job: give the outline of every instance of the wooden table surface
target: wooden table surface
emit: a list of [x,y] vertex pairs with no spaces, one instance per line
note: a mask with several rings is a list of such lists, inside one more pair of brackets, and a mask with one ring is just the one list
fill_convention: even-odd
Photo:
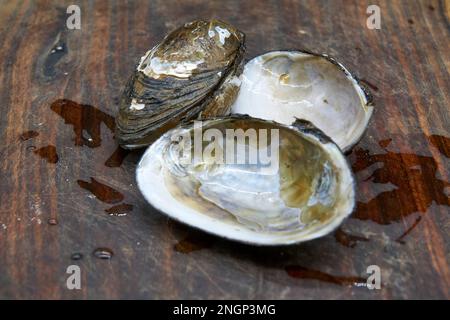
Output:
[[[0,1],[0,298],[60,298],[67,299],[106,298],[274,298],[368,298],[450,298],[449,136],[450,1],[177,1],[154,1],[67,1]],[[348,156],[357,178],[357,209],[335,234],[300,245],[271,248],[247,246],[213,237],[170,220],[147,204],[137,189],[134,176],[136,164],[142,152],[127,153],[118,149],[113,136],[114,120],[119,96],[138,59],[170,30],[193,19],[214,17],[230,22],[247,34],[247,58],[275,49],[304,48],[333,55],[365,82],[374,95],[376,109],[367,133]],[[368,265],[378,265],[381,270],[381,290],[370,290],[364,286]],[[81,30],[68,30],[66,8],[74,2],[81,7]],[[369,30],[366,26],[368,4],[378,4],[381,9],[381,30]],[[81,268],[81,290],[67,290],[67,267],[73,264]]]

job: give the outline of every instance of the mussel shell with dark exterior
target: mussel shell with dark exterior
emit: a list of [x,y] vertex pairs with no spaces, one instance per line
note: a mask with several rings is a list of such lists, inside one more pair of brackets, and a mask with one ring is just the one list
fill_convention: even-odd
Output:
[[145,54],[141,59],[134,73],[128,82],[120,102],[119,113],[116,119],[116,136],[121,146],[130,149],[142,147],[148,145],[162,133],[175,126],[181,121],[203,116],[209,116],[226,115],[238,92],[240,84],[239,76],[242,71],[243,54],[245,49],[244,42],[244,34],[230,25],[217,20],[206,21],[198,20],[184,25],[172,32],[159,44]]

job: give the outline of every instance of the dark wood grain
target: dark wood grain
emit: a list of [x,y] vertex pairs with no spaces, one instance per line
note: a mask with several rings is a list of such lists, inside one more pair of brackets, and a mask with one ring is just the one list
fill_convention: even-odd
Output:
[[[48,1],[0,1],[0,298],[251,298],[450,298],[449,139],[450,46],[449,1],[174,1],[78,1],[82,11],[82,30],[67,30],[65,24],[67,3]],[[358,208],[336,234],[297,246],[270,248],[256,248],[218,239],[173,222],[147,205],[136,187],[134,173],[141,151],[129,153],[119,150],[113,136],[113,120],[121,91],[138,58],[173,28],[193,19],[216,17],[234,24],[247,34],[248,58],[272,49],[303,48],[332,55],[354,72],[371,88],[375,98],[376,110],[367,133],[348,156],[357,177]],[[366,268],[374,264],[380,266],[382,274],[382,290],[369,290],[356,284],[367,277]],[[82,273],[82,290],[66,289],[66,267],[72,264],[80,266]],[[381,9],[381,30],[366,29],[366,7],[377,3]],[[101,192],[94,195],[94,182]],[[115,200],[107,201],[112,194]]]

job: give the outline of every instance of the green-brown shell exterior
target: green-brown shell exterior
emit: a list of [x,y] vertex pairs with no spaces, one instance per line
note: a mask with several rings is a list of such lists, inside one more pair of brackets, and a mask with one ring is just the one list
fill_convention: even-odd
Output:
[[226,115],[238,92],[239,86],[237,79],[243,68],[243,57],[245,49],[245,38],[244,34],[232,26],[218,20],[205,21],[199,20],[186,24],[167,35],[162,42],[149,51],[141,60],[127,84],[120,101],[119,112],[116,118],[116,137],[120,145],[129,149],[143,147],[149,144],[166,131],[175,126],[181,121],[197,118],[201,113],[207,116]]

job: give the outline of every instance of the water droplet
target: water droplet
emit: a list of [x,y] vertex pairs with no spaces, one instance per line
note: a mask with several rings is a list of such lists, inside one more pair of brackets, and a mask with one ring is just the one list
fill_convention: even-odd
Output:
[[107,248],[97,248],[93,253],[95,257],[99,258],[100,259],[108,260],[112,258],[113,254],[112,250],[111,250]]
[[101,201],[112,204],[117,203],[123,200],[124,198],[123,194],[122,194],[108,185],[101,183],[95,179],[91,177],[91,182],[81,180],[77,180],[78,185],[82,188],[89,191],[97,198]]
[[31,139],[32,139],[38,136],[39,134],[38,132],[31,130],[30,130],[22,133],[19,138],[20,138],[21,141],[25,141]]
[[76,252],[78,253],[74,253],[71,255],[71,259],[74,260],[81,260],[83,258],[83,254]]

